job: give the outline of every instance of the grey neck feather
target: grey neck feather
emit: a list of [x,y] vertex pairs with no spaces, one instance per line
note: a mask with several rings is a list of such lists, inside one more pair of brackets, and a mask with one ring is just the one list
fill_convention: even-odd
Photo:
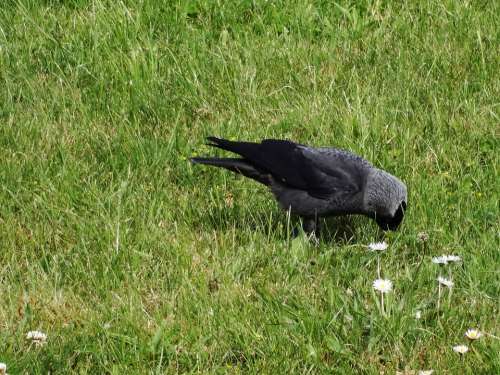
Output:
[[406,185],[396,177],[384,171],[377,168],[372,168],[367,177],[363,200],[364,211],[365,210],[367,214],[373,215],[373,214],[392,217],[395,213],[402,201],[407,202],[407,192]]

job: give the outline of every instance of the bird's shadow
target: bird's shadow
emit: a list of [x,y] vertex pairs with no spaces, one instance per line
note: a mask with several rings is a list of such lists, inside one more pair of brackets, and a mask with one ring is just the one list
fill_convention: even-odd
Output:
[[355,225],[353,218],[349,216],[344,217],[337,217],[322,219],[321,222],[320,241],[327,243],[345,243],[352,242],[356,236]]
[[[270,214],[269,211],[254,212],[250,215],[243,212],[238,212],[238,208],[218,207],[209,210],[204,213],[204,218],[200,218],[197,227],[206,227],[208,226],[217,231],[227,231],[234,229],[245,231],[252,231],[265,233],[269,237],[286,240],[289,236],[293,238],[303,232],[301,218],[293,215],[288,219],[287,215],[283,211],[273,210]],[[363,224],[353,216],[344,216],[340,217],[321,218],[320,223],[321,227],[318,240],[319,238],[320,243],[331,244],[343,244],[353,242],[356,237],[356,227]]]

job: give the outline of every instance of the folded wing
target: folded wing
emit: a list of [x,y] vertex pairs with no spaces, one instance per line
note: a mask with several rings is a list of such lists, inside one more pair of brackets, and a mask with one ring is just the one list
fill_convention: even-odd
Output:
[[248,162],[261,170],[269,172],[274,178],[291,187],[306,191],[313,197],[321,199],[328,199],[335,195],[352,194],[361,191],[363,183],[362,165],[356,160],[348,157],[344,157],[344,154],[351,155],[344,152],[337,153],[333,152],[329,153],[284,140],[267,139],[260,143],[246,142],[234,142],[209,136],[210,145],[239,154]]

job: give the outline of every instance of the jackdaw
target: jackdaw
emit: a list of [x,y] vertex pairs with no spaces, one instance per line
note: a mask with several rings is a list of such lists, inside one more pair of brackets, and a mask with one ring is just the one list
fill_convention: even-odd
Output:
[[348,151],[325,147],[315,148],[285,140],[266,139],[259,143],[249,142],[231,141],[208,136],[208,145],[238,154],[240,158],[205,158],[195,157],[190,159],[192,163],[210,165],[224,168],[257,181],[269,187],[282,208],[302,218],[304,231],[318,235],[319,229],[318,217],[360,214],[374,219],[382,230],[396,230],[403,218],[407,205],[407,189],[405,184],[396,177],[374,166],[366,160]]

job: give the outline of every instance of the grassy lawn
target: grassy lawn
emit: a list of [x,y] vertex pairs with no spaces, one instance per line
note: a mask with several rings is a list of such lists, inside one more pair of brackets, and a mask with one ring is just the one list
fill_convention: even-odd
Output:
[[[94,374],[253,373],[416,374],[418,370],[434,369],[436,374],[500,374],[500,227],[499,222],[500,108],[500,1],[292,1],[2,0],[0,6],[0,362],[7,363],[9,374]],[[408,213],[398,232],[383,234],[371,220],[355,217],[328,220],[319,245],[288,236],[297,219],[288,220],[264,187],[225,171],[189,165],[188,156],[218,154],[203,144],[207,135],[239,139],[285,138],[316,146],[332,146],[352,150],[407,182],[409,192]],[[372,286],[380,263],[381,276],[395,284],[382,305]],[[430,260],[439,254],[458,254],[463,261],[441,267]],[[25,337],[32,329],[47,333],[46,345],[37,346]],[[378,255],[367,250],[368,243],[385,240],[390,247]],[[463,336],[467,328],[478,328],[485,334],[473,343]],[[438,289],[438,275],[453,279],[454,287]],[[468,344],[469,350],[463,357],[451,349],[456,344]],[[418,240],[425,231],[428,241]]]

